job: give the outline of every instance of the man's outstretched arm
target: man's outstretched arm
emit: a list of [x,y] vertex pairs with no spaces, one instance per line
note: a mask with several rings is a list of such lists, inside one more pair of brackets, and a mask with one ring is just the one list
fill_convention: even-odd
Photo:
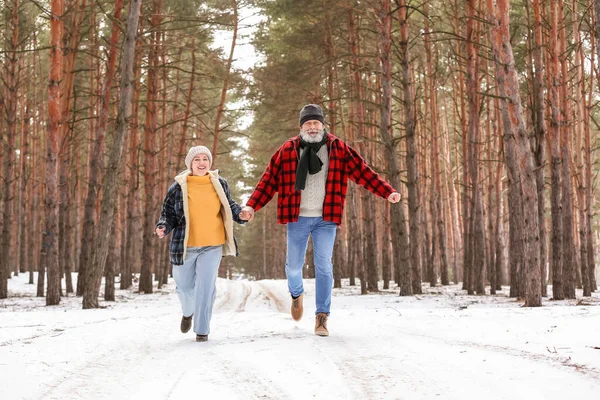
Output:
[[268,204],[278,190],[278,178],[281,165],[281,148],[275,152],[260,179],[255,189],[243,209],[245,215],[250,214],[250,219],[253,218],[254,212],[259,210]]
[[393,203],[400,201],[401,197],[399,193],[373,170],[358,153],[355,149],[348,145],[346,145],[346,166],[349,178],[359,185],[364,187],[371,192]]

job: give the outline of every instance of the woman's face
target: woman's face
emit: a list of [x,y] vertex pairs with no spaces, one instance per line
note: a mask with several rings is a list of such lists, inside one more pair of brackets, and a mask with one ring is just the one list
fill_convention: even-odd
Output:
[[191,164],[192,170],[192,175],[197,176],[203,176],[207,174],[209,170],[210,166],[210,160],[206,154],[199,154],[194,157]]

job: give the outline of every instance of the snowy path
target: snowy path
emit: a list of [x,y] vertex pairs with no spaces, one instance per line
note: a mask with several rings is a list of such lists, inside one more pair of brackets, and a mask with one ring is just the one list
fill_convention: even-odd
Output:
[[[574,395],[596,399],[600,393],[600,351],[593,348],[600,346],[600,307],[556,305],[537,309],[521,308],[509,299],[485,297],[458,296],[453,293],[403,298],[390,294],[350,296],[357,288],[336,289],[330,323],[331,337],[323,338],[313,335],[314,311],[313,282],[308,281],[304,320],[296,324],[288,314],[289,300],[284,281],[218,281],[218,295],[209,343],[195,343],[193,332],[183,335],[178,331],[180,317],[178,303],[171,284],[158,294],[142,296],[120,291],[121,299],[107,309],[79,311],[79,299],[70,298],[55,308],[42,307],[43,299],[13,297],[0,303],[0,396],[1,400],[24,399],[244,399],[477,399],[564,399]],[[13,288],[22,283],[13,278]]]

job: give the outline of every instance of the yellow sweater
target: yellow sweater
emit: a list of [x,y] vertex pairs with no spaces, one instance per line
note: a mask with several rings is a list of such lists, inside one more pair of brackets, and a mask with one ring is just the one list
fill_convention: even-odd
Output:
[[189,212],[189,221],[185,221],[189,224],[189,236],[187,244],[188,247],[214,246],[225,244],[225,232],[223,220],[220,211],[221,207],[221,203],[212,183],[209,175],[201,176],[195,176],[189,175],[187,178],[188,196]]

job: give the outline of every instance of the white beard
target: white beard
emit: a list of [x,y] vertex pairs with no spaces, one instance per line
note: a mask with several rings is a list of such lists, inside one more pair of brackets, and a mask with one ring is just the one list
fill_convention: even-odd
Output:
[[300,135],[303,140],[307,142],[316,143],[320,142],[323,138],[325,133],[325,129],[321,129],[314,137],[310,135],[307,131],[301,130],[300,131]]

